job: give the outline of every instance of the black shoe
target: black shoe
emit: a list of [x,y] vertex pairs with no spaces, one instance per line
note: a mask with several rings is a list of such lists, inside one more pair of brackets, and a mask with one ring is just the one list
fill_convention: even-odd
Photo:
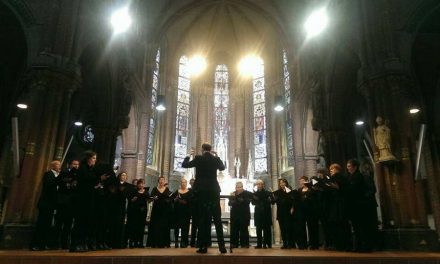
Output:
[[106,244],[103,244],[102,246],[103,250],[111,250],[112,248]]
[[70,252],[85,252],[89,251],[84,247],[80,246],[74,246],[76,247],[71,247],[69,251]]
[[29,249],[32,251],[40,251],[44,250],[40,247],[36,246],[32,247]]
[[88,244],[88,249],[91,251],[96,251],[97,249],[97,248],[96,244],[90,244],[89,246]]
[[226,246],[222,246],[218,248],[220,249],[219,250],[221,254],[223,254],[227,253],[227,251],[225,247]]
[[255,249],[261,249],[263,247],[261,245],[257,245],[256,247],[255,245]]
[[203,254],[207,253],[207,248],[199,248],[196,252],[196,253],[200,253]]

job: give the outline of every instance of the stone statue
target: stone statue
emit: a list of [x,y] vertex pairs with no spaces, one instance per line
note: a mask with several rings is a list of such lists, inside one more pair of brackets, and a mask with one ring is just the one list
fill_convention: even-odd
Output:
[[235,157],[235,166],[236,170],[235,177],[237,178],[241,178],[240,175],[240,168],[241,164],[240,159],[239,157]]
[[379,116],[376,119],[377,126],[374,130],[374,138],[375,144],[379,153],[378,154],[378,161],[380,162],[389,161],[393,161],[397,160],[395,156],[392,154],[391,149],[391,131],[389,127],[385,124],[383,118]]
[[221,132],[218,141],[216,145],[217,156],[224,162],[225,166],[227,166],[227,150],[224,137],[222,133]]

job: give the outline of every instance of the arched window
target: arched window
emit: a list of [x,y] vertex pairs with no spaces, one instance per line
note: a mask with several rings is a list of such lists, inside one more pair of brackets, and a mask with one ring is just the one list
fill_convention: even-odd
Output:
[[153,165],[154,144],[155,128],[156,126],[157,112],[155,108],[157,104],[157,96],[159,88],[159,83],[160,77],[159,79],[160,59],[160,47],[156,54],[155,63],[153,69],[153,73],[151,103],[151,109],[152,109],[149,123],[148,140],[146,162],[147,165]]
[[224,65],[217,65],[214,78],[215,83],[214,92],[214,134],[214,148],[221,159],[226,165],[228,158],[228,126],[229,128],[228,119],[229,93],[229,79],[228,68]]
[[187,155],[188,151],[188,132],[190,104],[190,75],[188,65],[189,59],[185,56],[181,56],[179,63],[179,71],[177,95],[177,101],[176,124],[175,142],[174,161],[174,170],[184,172],[185,170],[181,166],[183,159]]
[[267,157],[266,136],[267,138],[266,129],[266,118],[265,95],[265,90],[264,67],[264,63],[260,58],[258,65],[255,65],[255,71],[253,77],[253,108],[254,130],[254,168],[255,172],[263,172],[267,171]]
[[286,134],[287,156],[287,166],[292,166],[294,165],[293,132],[293,124],[291,116],[290,106],[291,102],[291,95],[290,76],[288,64],[287,52],[283,48],[283,73],[284,87],[285,105],[286,103],[285,111],[286,115],[285,119],[286,127]]

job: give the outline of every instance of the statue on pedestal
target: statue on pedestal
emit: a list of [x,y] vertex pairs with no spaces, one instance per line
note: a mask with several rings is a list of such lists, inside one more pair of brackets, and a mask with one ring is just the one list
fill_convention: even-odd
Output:
[[396,157],[392,154],[391,149],[391,131],[389,127],[385,124],[383,118],[379,116],[376,119],[377,126],[374,130],[374,141],[378,151],[378,161],[380,162],[391,161],[397,161]]

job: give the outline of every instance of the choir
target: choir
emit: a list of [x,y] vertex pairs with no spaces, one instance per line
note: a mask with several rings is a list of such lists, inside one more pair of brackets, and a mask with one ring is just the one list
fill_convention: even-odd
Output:
[[[136,180],[131,184],[126,182],[128,175],[122,171],[117,177],[110,166],[96,165],[96,153],[89,152],[83,161],[72,160],[67,170],[61,171],[59,161],[51,162],[51,170],[45,173],[43,180],[43,188],[39,204],[39,214],[31,246],[31,250],[42,250],[58,248],[78,252],[116,248],[167,248],[171,246],[170,234],[173,229],[175,248],[197,247],[197,199],[194,191],[189,187],[186,179],[182,178],[179,189],[173,192],[168,188],[164,177],[159,177],[157,185],[150,191],[143,179]],[[249,230],[251,219],[250,204],[254,205],[254,221],[257,239],[256,249],[272,248],[273,211],[280,228],[281,249],[297,248],[314,250],[321,247],[327,250],[369,252],[373,250],[373,244],[377,231],[377,222],[374,180],[359,172],[359,164],[355,159],[347,162],[347,174],[343,174],[340,164],[331,164],[328,175],[325,169],[318,170],[318,175],[310,178],[303,176],[299,180],[297,189],[292,188],[286,179],[278,179],[278,189],[274,191],[267,190],[262,180],[256,180],[256,189],[251,192],[243,189],[243,183],[237,181],[235,191],[229,196],[230,216],[230,239],[231,247],[250,248]],[[148,239],[144,240],[146,227],[148,227]]]

